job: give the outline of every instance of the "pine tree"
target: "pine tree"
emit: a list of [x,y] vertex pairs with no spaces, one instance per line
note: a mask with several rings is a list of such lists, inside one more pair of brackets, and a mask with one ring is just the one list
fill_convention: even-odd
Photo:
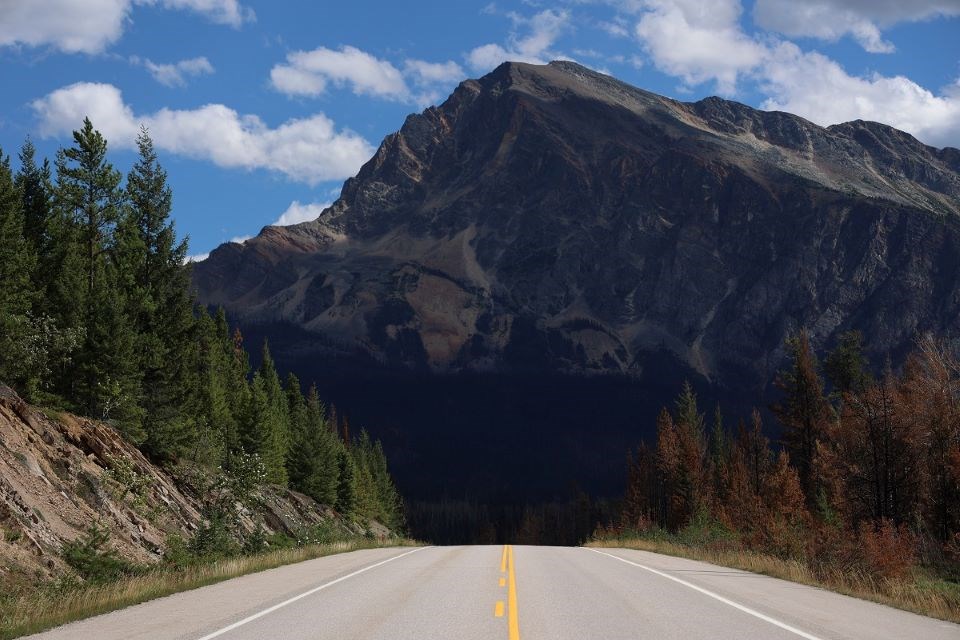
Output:
[[[194,321],[189,296],[189,268],[185,263],[187,241],[177,242],[175,230],[170,218],[172,194],[166,183],[166,173],[159,164],[152,142],[146,130],[142,129],[137,140],[139,157],[128,177],[126,189],[126,205],[117,227],[118,260],[125,276],[124,286],[128,312],[136,334],[138,366],[141,373],[142,397],[148,450],[158,450],[165,447],[154,435],[169,432],[174,422],[182,429],[192,429],[179,411],[186,401],[189,388],[182,383],[189,368],[189,341],[185,339]],[[197,440],[199,433],[186,433],[188,439]]]
[[347,517],[352,517],[356,515],[357,507],[357,491],[356,468],[353,458],[346,446],[341,446],[338,452],[338,474],[337,497],[335,505],[338,512]]
[[[44,294],[49,288],[57,268],[54,259],[57,253],[55,245],[52,194],[53,190],[50,164],[45,158],[38,168],[35,157],[36,149],[28,137],[21,150],[19,156],[21,166],[16,176],[16,185],[20,192],[24,219],[24,234],[32,246],[33,252],[37,257],[37,266],[33,274],[34,290],[39,294]],[[45,306],[46,295],[38,295],[34,307],[35,315],[49,311]]]
[[281,385],[269,351],[268,343],[264,342],[261,365],[255,373],[251,382],[248,408],[242,421],[242,427],[240,431],[240,442],[246,453],[255,453],[259,455],[266,469],[268,482],[286,486],[288,481],[286,461],[289,444],[289,420],[286,396]]
[[310,433],[308,410],[305,398],[303,397],[300,382],[296,375],[290,372],[284,384],[288,406],[290,445],[287,452],[286,466],[290,487],[312,496],[315,492],[311,485],[314,478],[316,460],[315,443]]
[[76,386],[72,389],[74,398],[87,414],[96,417],[118,417],[122,427],[134,438],[140,436],[138,403],[139,385],[133,330],[125,313],[126,303],[123,293],[123,274],[116,263],[114,233],[122,205],[121,176],[106,160],[107,142],[86,117],[82,130],[73,132],[75,146],[58,152],[56,201],[72,225],[71,246],[77,250],[76,261],[68,266],[77,269],[77,279],[82,281],[81,288],[72,292],[79,302],[73,319],[84,329],[84,341],[76,360]]
[[833,393],[839,396],[846,393],[860,392],[870,384],[871,380],[867,362],[863,352],[863,335],[858,331],[849,331],[840,335],[837,346],[827,357],[824,364],[824,370],[833,387]]
[[817,371],[817,362],[811,348],[807,332],[804,328],[798,335],[789,339],[787,343],[791,353],[791,368],[777,376],[775,385],[785,396],[783,400],[771,407],[783,427],[783,441],[793,462],[797,467],[801,483],[809,506],[815,505],[820,485],[814,474],[817,443],[825,438],[829,419],[829,407],[823,394],[823,386]]
[[339,478],[338,456],[342,445],[326,419],[323,405],[321,404],[316,386],[312,384],[306,400],[307,410],[307,431],[309,440],[313,443],[312,448],[314,459],[310,481],[311,495],[321,503],[333,505],[337,500],[337,490]]
[[31,310],[35,301],[35,293],[32,281],[36,260],[32,245],[24,235],[24,220],[20,190],[15,186],[8,158],[0,150],[0,284],[0,369],[0,379],[22,387],[32,377],[32,371],[41,355],[32,352],[36,342]]

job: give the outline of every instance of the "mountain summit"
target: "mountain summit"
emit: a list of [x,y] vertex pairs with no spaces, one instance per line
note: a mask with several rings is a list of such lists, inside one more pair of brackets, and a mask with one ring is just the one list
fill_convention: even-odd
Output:
[[317,337],[307,348],[319,352],[365,356],[386,364],[434,371],[543,369],[551,371],[643,373],[648,354],[666,352],[710,381],[734,384],[764,381],[779,364],[785,336],[804,324],[821,344],[843,329],[860,328],[870,335],[873,347],[897,354],[923,329],[955,335],[960,317],[958,218],[960,211],[960,150],[928,148],[906,133],[878,123],[858,121],[823,128],[792,114],[762,111],[715,97],[688,104],[649,93],[570,62],[553,62],[544,66],[507,62],[482,79],[464,81],[442,105],[411,116],[344,187],[340,198],[314,221],[288,227],[266,227],[254,240],[223,245],[195,268],[195,283],[204,304],[222,305],[244,324],[292,324]]

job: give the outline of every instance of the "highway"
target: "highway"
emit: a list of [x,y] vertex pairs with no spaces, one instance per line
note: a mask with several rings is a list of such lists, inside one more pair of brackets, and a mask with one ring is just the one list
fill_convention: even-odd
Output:
[[331,556],[250,575],[163,598],[31,636],[47,640],[296,640],[353,639],[412,640],[671,639],[868,640],[960,640],[959,626],[802,585],[705,563],[634,550],[515,546],[509,545],[372,549]]

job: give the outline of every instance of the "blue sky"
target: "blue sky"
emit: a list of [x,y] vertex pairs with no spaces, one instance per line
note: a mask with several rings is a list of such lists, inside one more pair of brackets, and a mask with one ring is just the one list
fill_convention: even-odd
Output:
[[140,123],[149,127],[174,190],[174,214],[179,232],[190,236],[191,254],[202,255],[221,243],[255,234],[264,225],[310,219],[337,196],[343,179],[354,174],[386,134],[398,129],[406,115],[443,100],[461,79],[481,76],[506,59],[543,62],[559,58],[572,59],[646,89],[687,101],[717,94],[758,107],[791,111],[824,125],[860,118],[885,122],[908,131],[930,145],[960,147],[960,0],[574,0],[490,2],[258,2],[254,0],[0,0],[0,148],[14,157],[28,134],[50,159],[87,114],[108,138],[113,163],[125,173],[135,159],[131,150]]

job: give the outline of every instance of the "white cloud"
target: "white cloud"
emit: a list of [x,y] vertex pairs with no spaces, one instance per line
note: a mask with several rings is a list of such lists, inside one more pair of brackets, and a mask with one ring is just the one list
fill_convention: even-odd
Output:
[[200,57],[182,60],[176,63],[162,64],[155,63],[148,59],[144,59],[134,56],[130,58],[131,63],[144,66],[155,80],[161,84],[170,87],[185,86],[188,77],[215,73],[215,69],[206,57]]
[[415,84],[422,85],[428,85],[440,83],[451,83],[461,81],[465,76],[465,72],[457,63],[450,61],[443,63],[435,63],[414,59],[407,59],[404,64],[404,72],[406,76],[412,79]]
[[232,238],[227,242],[237,244],[243,244],[254,236],[250,235],[243,235],[241,236],[237,236]]
[[207,253],[196,254],[187,256],[185,260],[186,263],[193,263],[200,262],[207,259],[210,255],[208,251]]
[[[255,14],[253,10],[240,4],[237,0],[159,0],[162,6],[173,9],[188,9],[205,15],[213,22],[239,28],[244,22],[251,22],[255,20]],[[134,0],[139,4],[154,4],[157,0]]]
[[[506,47],[493,43],[476,47],[467,54],[467,61],[472,68],[479,72],[486,72],[507,61],[527,62],[541,65],[552,59],[564,57],[552,51],[552,47],[563,32],[569,27],[570,15],[568,11],[557,11],[547,9],[527,18],[514,13],[508,14],[515,28],[508,38]],[[529,30],[525,37],[518,37],[517,30],[520,26]]]
[[337,50],[322,47],[309,51],[298,51],[288,54],[286,63],[274,66],[271,71],[271,82],[274,88],[290,96],[317,96],[325,93],[329,86],[349,87],[355,95],[367,95],[400,102],[427,105],[441,96],[438,90],[462,79],[465,75],[463,69],[453,61],[437,63],[414,59],[405,60],[401,71],[393,64],[350,45]]
[[717,90],[723,94],[735,93],[738,78],[761,64],[767,49],[744,33],[739,24],[742,8],[739,0],[716,0],[708,4],[695,0],[647,0],[634,32],[656,67],[664,72],[682,78],[689,86],[712,80],[716,82]]
[[757,0],[754,9],[754,19],[759,26],[793,37],[811,37],[833,41],[850,34],[866,51],[878,53],[892,52],[895,48],[892,44],[883,40],[881,30],[899,22],[923,20],[939,16],[960,16],[960,2],[956,0],[827,0]]
[[851,76],[836,62],[817,52],[803,52],[794,43],[782,43],[773,50],[763,70],[762,88],[769,97],[761,106],[765,109],[789,111],[823,125],[834,124],[858,119],[878,121],[908,132],[926,143],[938,146],[960,146],[960,81],[938,96],[904,76],[889,77],[876,74],[866,77]]
[[141,123],[148,128],[158,148],[178,154],[210,161],[221,167],[273,170],[284,174],[292,179],[310,184],[352,176],[373,153],[373,147],[358,134],[345,130],[337,131],[333,122],[323,114],[288,121],[275,128],[270,128],[256,115],[242,115],[221,104],[210,104],[191,110],[163,109],[151,114],[137,115],[124,103],[120,90],[109,84],[77,83],[57,90],[33,102],[32,106],[39,119],[39,133],[46,137],[67,134],[79,126],[84,116],[89,116],[94,124],[115,147],[134,148],[136,135]]
[[[158,0],[85,0],[81,3],[74,0],[0,0],[0,46],[26,45],[31,46],[51,45],[66,53],[100,53],[122,36],[134,4],[156,4]],[[167,8],[191,10],[205,15],[215,22],[238,27],[245,21],[253,19],[253,12],[239,4],[236,0],[159,0],[159,4]]]
[[[740,0],[717,0],[708,4],[692,0],[635,0],[628,12],[637,17],[636,34],[655,66],[663,72],[681,78],[688,86],[714,80],[720,93],[733,93],[739,81],[749,79],[766,98],[761,107],[792,112],[824,126],[859,119],[878,121],[906,131],[929,145],[960,146],[960,81],[936,94],[906,77],[874,74],[862,78],[848,74],[839,63],[817,52],[805,52],[792,42],[753,38],[740,27],[742,8]],[[872,24],[883,26],[902,21],[960,12],[960,0],[919,0],[913,4],[888,0],[815,0],[803,3],[782,1],[805,16],[816,16],[823,6],[849,10]],[[766,10],[781,0],[758,0],[757,12]],[[840,34],[846,33],[843,21],[838,18],[836,25]],[[793,21],[797,29],[804,29],[802,16]]]
[[331,203],[314,203],[302,204],[298,201],[294,200],[286,210],[273,224],[273,226],[286,226],[314,220],[327,208],[331,206]]
[[69,0],[0,0],[0,46],[21,44],[31,46],[51,44],[67,53],[98,53],[121,37],[130,10],[131,0],[88,0],[82,3]]
[[309,51],[298,51],[288,54],[286,64],[278,65],[271,70],[271,82],[276,89],[289,95],[300,95],[315,96],[324,92],[328,84],[339,86],[349,85],[352,91],[357,94],[401,100],[409,99],[410,92],[401,72],[388,61],[379,59],[352,46],[344,46],[339,51],[322,47]]

